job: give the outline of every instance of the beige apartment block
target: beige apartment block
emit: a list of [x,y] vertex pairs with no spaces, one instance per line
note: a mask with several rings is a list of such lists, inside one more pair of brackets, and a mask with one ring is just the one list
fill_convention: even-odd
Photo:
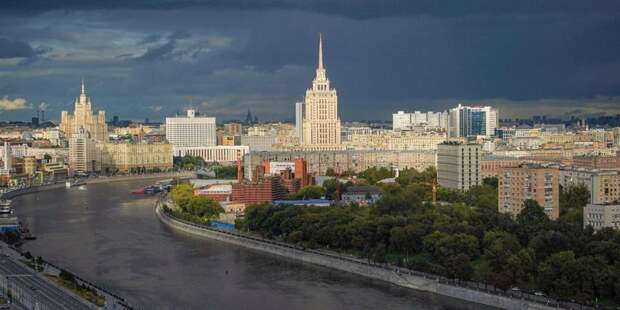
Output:
[[507,167],[499,169],[498,196],[498,208],[499,212],[509,213],[514,216],[518,215],[523,208],[525,201],[529,199],[537,201],[539,205],[543,207],[544,211],[550,219],[557,219],[559,216],[559,170],[555,168],[548,168],[537,165],[522,165],[514,168]]

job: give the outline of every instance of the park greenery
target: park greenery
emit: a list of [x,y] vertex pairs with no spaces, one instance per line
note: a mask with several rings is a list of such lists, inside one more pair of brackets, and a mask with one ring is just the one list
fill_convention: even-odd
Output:
[[[439,188],[437,193],[440,203],[431,205],[431,188],[436,174],[433,168],[422,171],[410,169],[401,172],[395,183],[379,184],[384,194],[379,201],[367,208],[354,205],[324,208],[294,206],[254,205],[246,209],[245,218],[236,224],[239,229],[256,233],[263,236],[312,248],[321,248],[353,254],[373,262],[388,263],[456,279],[483,282],[504,289],[518,288],[529,291],[541,291],[552,297],[588,304],[620,305],[620,233],[611,229],[603,229],[596,232],[590,227],[583,228],[582,210],[589,198],[588,190],[581,186],[562,189],[560,200],[561,217],[557,220],[550,220],[535,200],[527,200],[521,213],[515,217],[497,212],[497,178],[484,179],[483,184],[462,192]],[[358,176],[371,185],[386,177],[395,177],[389,170],[371,168]],[[315,197],[319,189],[305,189]]]
[[201,168],[205,166],[205,162],[200,156],[196,156],[186,155],[182,157],[174,157],[173,160],[173,164],[175,168],[180,169],[189,170],[193,170]]
[[217,179],[236,179],[237,177],[237,167],[233,165],[228,165],[230,166],[216,166],[212,169],[215,173]]
[[170,213],[174,216],[182,219],[188,221],[201,224],[208,224],[210,220],[217,218],[221,212],[224,212],[223,208],[217,202],[212,200],[205,196],[194,196],[192,184],[187,183],[182,183],[174,186],[171,191],[170,196],[177,208],[170,208],[164,205],[164,210]]

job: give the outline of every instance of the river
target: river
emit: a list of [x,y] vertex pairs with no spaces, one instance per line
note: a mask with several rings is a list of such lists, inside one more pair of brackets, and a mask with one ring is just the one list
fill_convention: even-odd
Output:
[[389,284],[306,264],[216,241],[200,238],[170,229],[159,221],[154,212],[154,197],[131,195],[128,191],[141,185],[144,181],[128,181],[103,184],[90,184],[84,189],[77,188],[52,190],[16,197],[13,201],[16,215],[29,226],[38,239],[24,244],[24,248],[36,256],[40,256],[114,292],[127,299],[130,304],[142,309],[480,309],[482,306],[397,287]]

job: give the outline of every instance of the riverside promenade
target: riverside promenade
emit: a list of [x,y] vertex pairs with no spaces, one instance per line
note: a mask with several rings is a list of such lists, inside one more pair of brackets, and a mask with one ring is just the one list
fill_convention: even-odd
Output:
[[594,309],[589,307],[571,303],[557,301],[547,297],[533,295],[521,292],[504,291],[482,283],[460,281],[385,264],[377,264],[352,256],[330,251],[309,249],[295,245],[259,237],[254,235],[233,231],[222,230],[204,225],[195,224],[174,217],[163,211],[161,199],[155,207],[156,214],[163,223],[175,229],[188,233],[208,238],[291,259],[358,275],[368,278],[387,282],[398,286],[426,292],[492,307],[514,310],[529,309],[541,310],[562,309]]

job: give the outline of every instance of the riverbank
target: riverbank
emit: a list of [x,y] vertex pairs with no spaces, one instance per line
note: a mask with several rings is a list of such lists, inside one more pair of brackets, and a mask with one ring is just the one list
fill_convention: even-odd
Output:
[[[159,179],[166,178],[172,178],[176,177],[183,178],[190,178],[196,175],[195,173],[190,171],[185,171],[181,172],[158,173],[154,174],[143,174],[124,176],[101,177],[83,180],[85,184],[96,184],[117,182],[139,180]],[[5,192],[0,195],[0,198],[5,199],[10,199],[21,195],[50,190],[62,188],[65,188],[65,181],[55,183],[15,189]]]
[[487,291],[488,287],[483,284],[453,281],[422,273],[386,265],[379,265],[371,264],[363,260],[330,252],[313,250],[237,232],[230,232],[188,222],[172,217],[164,212],[159,202],[155,209],[156,214],[163,223],[175,229],[188,233],[276,255],[357,275],[390,283],[398,286],[448,297],[482,305],[512,310],[523,309],[533,309],[546,310],[562,308],[560,304],[550,299],[540,296],[538,300],[531,300],[532,296],[516,298],[499,291]]

